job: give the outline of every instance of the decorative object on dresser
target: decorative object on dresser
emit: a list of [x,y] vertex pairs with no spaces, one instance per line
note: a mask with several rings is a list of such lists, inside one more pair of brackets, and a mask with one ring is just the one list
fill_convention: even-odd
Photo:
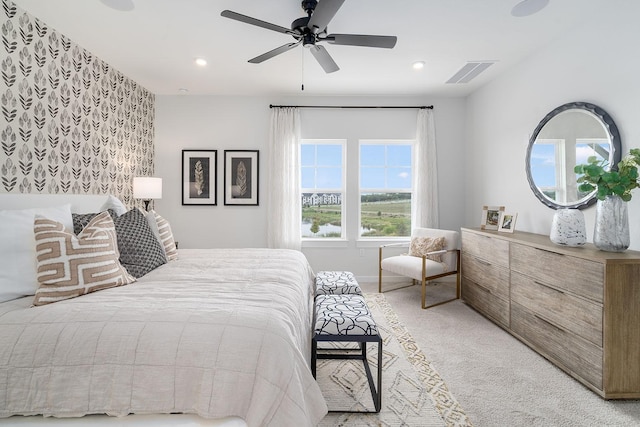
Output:
[[555,244],[575,247],[584,245],[586,242],[586,228],[584,215],[582,210],[565,208],[556,210],[553,218],[550,235],[550,240]]
[[575,165],[584,161],[591,155],[606,161],[608,165],[615,166],[621,157],[621,144],[619,132],[611,116],[601,108],[593,104],[582,102],[572,102],[557,107],[544,117],[536,127],[529,141],[526,157],[526,172],[531,190],[540,201],[552,209],[573,208],[582,209],[595,203],[596,192],[592,191],[580,191],[576,182],[573,178]]
[[517,218],[517,213],[506,212],[502,211],[500,214],[499,224],[498,231],[505,232],[510,232],[512,233],[515,229],[515,225]]
[[462,298],[468,304],[536,351],[584,385],[605,399],[640,399],[640,277],[640,252],[632,251],[617,253],[598,251],[591,243],[578,248],[553,245],[545,235],[522,232],[507,234],[462,228]]
[[629,247],[630,243],[628,215],[626,202],[630,201],[632,196],[631,191],[636,188],[640,187],[640,179],[638,171],[640,164],[640,149],[633,149],[618,163],[616,168],[609,168],[606,160],[593,156],[589,157],[586,164],[577,165],[574,169],[575,173],[580,175],[577,180],[580,191],[589,192],[595,191],[598,200],[597,204],[594,237],[594,244],[601,250],[616,252],[624,251]]
[[505,209],[505,206],[488,206],[484,205],[482,210],[481,225],[481,229],[494,230],[498,230],[500,218]]

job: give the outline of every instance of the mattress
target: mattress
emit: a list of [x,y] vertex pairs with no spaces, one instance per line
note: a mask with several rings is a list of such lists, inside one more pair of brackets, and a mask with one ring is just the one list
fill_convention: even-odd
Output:
[[155,269],[134,283],[39,307],[31,307],[32,296],[0,304],[0,418],[16,415],[41,415],[59,417],[78,417],[90,414],[121,416],[129,414],[195,414],[205,418],[241,417],[250,426],[316,425],[326,414],[327,407],[309,368],[313,288],[313,273],[304,255],[297,251],[273,249],[180,249],[178,259]]

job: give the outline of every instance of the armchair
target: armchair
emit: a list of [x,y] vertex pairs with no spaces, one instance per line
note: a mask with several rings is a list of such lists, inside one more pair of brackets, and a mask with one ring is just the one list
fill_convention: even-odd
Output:
[[[383,292],[382,287],[382,276],[384,271],[412,278],[415,285],[416,280],[421,282],[422,291],[421,300],[423,309],[432,307],[456,300],[460,298],[460,263],[459,232],[455,231],[425,228],[415,228],[411,237],[413,245],[406,243],[388,244],[380,246],[379,251],[379,293]],[[430,305],[426,307],[426,283],[431,280],[456,274],[456,297]],[[424,242],[426,237],[433,239],[442,237],[444,241],[441,249],[424,251],[413,254],[384,257],[383,250],[390,247],[406,246],[414,250],[418,247],[420,242]]]

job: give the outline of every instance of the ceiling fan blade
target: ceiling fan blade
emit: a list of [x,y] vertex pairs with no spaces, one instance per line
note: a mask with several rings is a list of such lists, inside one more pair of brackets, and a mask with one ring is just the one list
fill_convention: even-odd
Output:
[[328,23],[330,22],[344,2],[346,0],[320,0],[312,14],[307,26],[314,34],[318,34],[327,28]]
[[270,51],[249,60],[248,63],[260,63],[265,61],[273,57],[283,53],[295,47],[302,42],[296,42],[287,44],[286,44]]
[[327,51],[323,46],[314,45],[309,48],[312,54],[324,70],[327,73],[331,73],[339,70],[339,68]]
[[330,34],[325,38],[323,40],[333,44],[370,47],[385,48],[393,48],[397,41],[397,36],[391,36],[369,35],[349,34]]
[[225,10],[221,12],[221,16],[238,21],[263,28],[274,31],[287,34],[294,34],[289,28],[284,27],[264,21],[244,15],[229,10]]

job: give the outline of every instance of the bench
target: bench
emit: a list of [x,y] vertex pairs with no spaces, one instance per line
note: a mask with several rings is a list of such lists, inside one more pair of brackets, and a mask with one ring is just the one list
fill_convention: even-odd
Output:
[[348,271],[321,271],[317,273],[315,280],[316,288],[316,295],[350,294],[361,295],[362,293],[360,287],[353,273]]
[[[356,412],[380,412],[381,406],[382,356],[382,340],[374,320],[363,296],[354,294],[331,294],[327,295],[317,295],[315,301],[312,343],[311,366],[312,373],[315,379],[317,359],[346,359],[359,360],[363,362],[372,397],[374,403],[375,411],[352,411]],[[373,379],[367,358],[367,346],[369,342],[377,343],[377,389]],[[318,348],[318,342],[345,343],[357,343],[359,348]]]

